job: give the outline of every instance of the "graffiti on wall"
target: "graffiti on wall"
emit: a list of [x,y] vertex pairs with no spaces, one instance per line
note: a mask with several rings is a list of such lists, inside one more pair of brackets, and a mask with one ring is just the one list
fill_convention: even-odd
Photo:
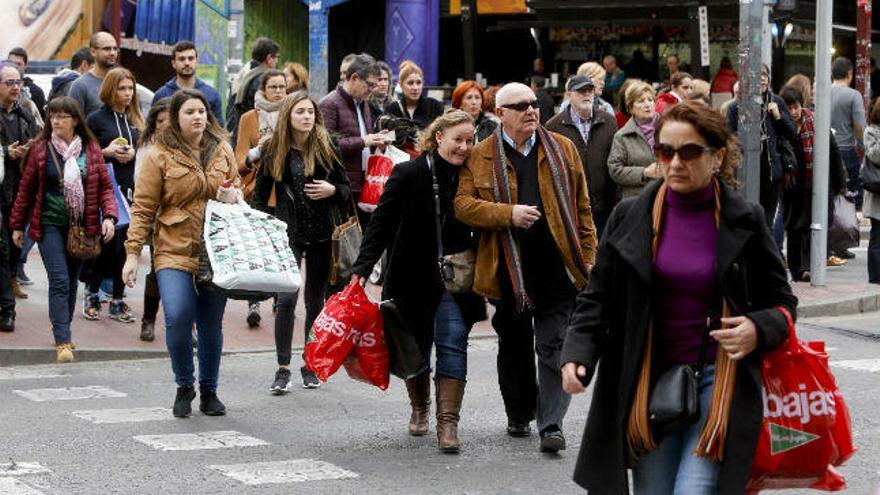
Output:
[[23,47],[28,53],[30,59],[39,60],[50,59],[62,46],[83,14],[81,0],[3,0],[0,4],[0,26],[3,26],[3,35],[0,39],[0,53],[5,55],[13,47]]

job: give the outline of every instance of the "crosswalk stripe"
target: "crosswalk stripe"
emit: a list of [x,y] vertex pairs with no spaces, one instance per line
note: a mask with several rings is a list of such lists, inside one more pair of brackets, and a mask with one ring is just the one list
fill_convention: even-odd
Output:
[[282,461],[248,463],[225,465],[213,465],[208,467],[247,485],[255,485],[289,483],[357,478],[358,474],[341,468],[328,462],[312,459],[295,459]]
[[38,490],[15,478],[4,478],[0,477],[0,494],[7,495],[42,495],[45,493]]
[[113,390],[103,386],[88,386],[86,387],[50,388],[26,390],[13,390],[14,393],[24,398],[37,402],[109,398],[118,398],[127,397],[127,394]]
[[267,442],[235,431],[212,431],[211,432],[153,435],[143,435],[132,437],[137,441],[145,444],[155,449],[165,451],[180,451],[205,450],[269,445]]
[[0,463],[0,477],[17,476],[39,474],[47,474],[52,472],[47,468],[38,463],[30,462],[11,462],[9,463]]
[[847,360],[833,361],[829,364],[836,367],[861,371],[873,372],[880,372],[880,359],[862,359],[860,360]]
[[156,421],[173,420],[174,418],[169,408],[159,407],[150,407],[148,408],[111,409],[73,411],[73,415],[96,424],[111,424]]
[[0,368],[0,381],[5,380],[34,379],[43,379],[64,377],[70,375],[45,370],[8,367],[10,368]]

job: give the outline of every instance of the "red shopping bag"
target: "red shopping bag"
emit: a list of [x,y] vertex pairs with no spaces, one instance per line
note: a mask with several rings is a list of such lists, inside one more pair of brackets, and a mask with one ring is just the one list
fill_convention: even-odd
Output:
[[358,207],[364,211],[369,212],[373,212],[377,206],[384,189],[385,184],[390,176],[394,166],[393,160],[389,157],[385,155],[374,154],[368,157],[366,176],[363,187],[361,191],[358,203]]
[[383,321],[377,304],[375,313],[370,316],[374,319],[371,327],[363,331],[355,346],[354,350],[343,363],[347,373],[351,378],[377,386],[382,390],[386,390],[389,384],[389,352],[384,340],[383,329]]
[[305,349],[306,366],[315,372],[319,379],[326,382],[338,369],[360,341],[365,331],[374,329],[376,320],[380,319],[378,305],[370,301],[363,288],[357,282],[352,282],[342,291],[330,297],[312,326]]
[[801,342],[797,338],[791,315],[781,306],[789,325],[789,338],[777,349],[764,355],[762,366],[764,417],[747,490],[752,493],[762,489],[809,488],[830,491],[843,490],[846,486],[844,478],[834,467],[839,466],[852,456],[856,450],[852,442],[850,416],[828,364],[823,342]]

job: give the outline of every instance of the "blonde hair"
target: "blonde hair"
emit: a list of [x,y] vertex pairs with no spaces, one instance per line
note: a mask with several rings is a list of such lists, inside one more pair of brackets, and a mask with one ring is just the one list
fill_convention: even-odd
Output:
[[[130,123],[141,132],[145,127],[145,123],[141,112],[136,80],[133,74],[127,69],[121,67],[117,67],[109,71],[104,78],[99,94],[99,99],[107,106],[112,108],[115,101],[118,88],[122,81],[127,80],[131,80],[133,87],[133,95],[130,103],[124,112]],[[136,143],[129,143],[133,145]]]
[[600,78],[603,83],[606,76],[606,71],[601,65],[596,62],[586,62],[579,66],[577,71],[577,75],[588,75],[592,79],[595,84]]
[[287,154],[293,145],[294,129],[290,122],[293,109],[299,102],[307,100],[312,104],[315,114],[315,121],[314,126],[307,139],[302,154],[305,167],[305,176],[313,176],[316,162],[329,171],[335,162],[340,160],[333,148],[329,134],[324,126],[322,115],[318,108],[318,104],[303,89],[290,94],[283,99],[279,113],[276,129],[271,138],[263,147],[263,151],[272,157],[270,172],[275,181],[281,182]]
[[693,79],[693,85],[691,91],[691,95],[692,99],[697,99],[702,101],[708,104],[711,104],[710,87],[710,83],[704,80],[700,79]]
[[420,133],[417,146],[418,150],[429,153],[433,153],[437,148],[436,133],[443,132],[448,129],[465,123],[473,125],[474,121],[470,114],[462,110],[454,108],[450,108],[439,116]]
[[404,60],[399,67],[399,75],[398,80],[401,85],[413,74],[417,74],[421,77],[424,77],[422,69],[414,62],[410,60]]
[[298,85],[296,89],[308,90],[309,76],[308,70],[303,65],[296,62],[287,62],[282,71],[287,74],[289,73],[296,81]]
[[631,113],[632,108],[636,101],[640,99],[643,95],[647,94],[656,100],[656,93],[650,84],[643,81],[636,81],[629,86],[626,91],[625,96],[626,110]]
[[786,82],[785,86],[789,86],[794,88],[801,93],[803,101],[803,106],[808,107],[812,104],[812,84],[810,79],[808,76],[799,73],[794,75]]

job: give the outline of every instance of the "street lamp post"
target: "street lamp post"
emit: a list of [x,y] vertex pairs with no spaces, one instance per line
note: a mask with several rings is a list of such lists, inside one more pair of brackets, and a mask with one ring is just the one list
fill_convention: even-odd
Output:
[[763,120],[760,84],[761,67],[764,49],[764,17],[766,12],[764,0],[740,0],[740,50],[739,54],[740,70],[740,83],[737,132],[742,152],[742,163],[738,170],[738,177],[743,186],[745,198],[751,202],[758,203],[760,195],[760,172],[761,124]]
[[815,143],[814,148],[812,205],[810,279],[813,286],[824,286],[826,282],[826,270],[828,222],[829,168],[830,140],[831,135],[830,106],[831,66],[830,62],[832,27],[832,0],[816,0],[816,45],[815,78],[816,91],[815,106]]

